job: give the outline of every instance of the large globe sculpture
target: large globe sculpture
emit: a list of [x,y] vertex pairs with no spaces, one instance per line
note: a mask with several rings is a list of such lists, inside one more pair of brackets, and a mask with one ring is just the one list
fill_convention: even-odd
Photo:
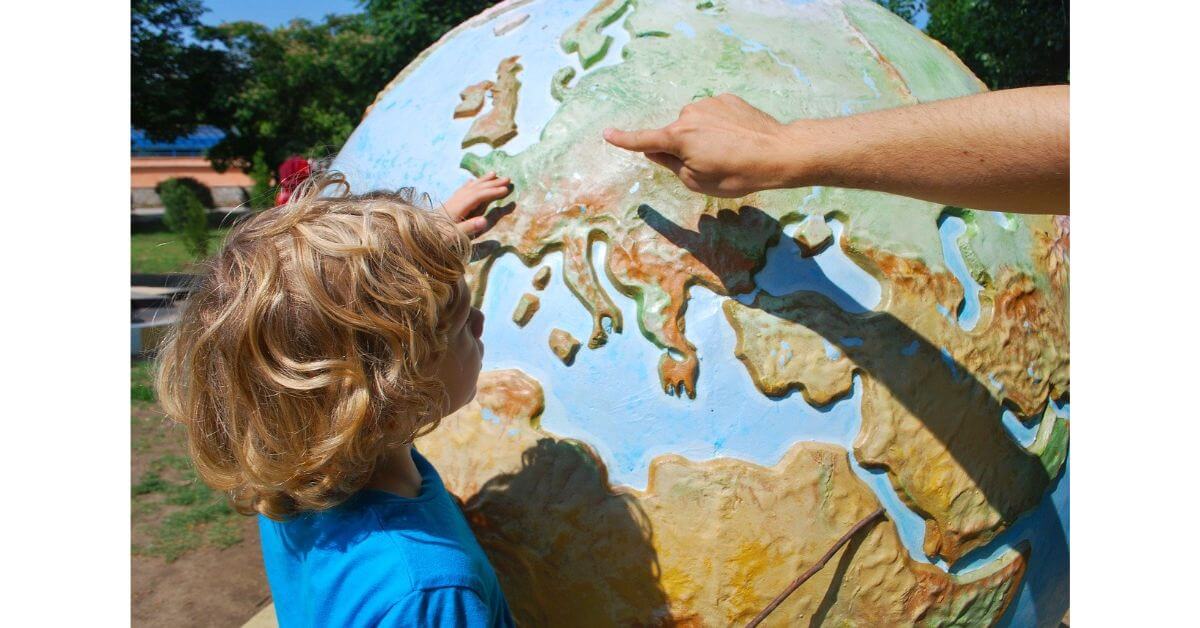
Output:
[[494,565],[517,619],[527,625],[730,625],[746,623],[860,520],[881,506],[887,514],[858,533],[769,617],[767,625],[1057,625],[1068,601],[1069,225],[1067,219],[973,211],[871,192],[813,187],[718,200],[688,191],[665,169],[602,142],[603,127],[641,128],[669,123],[690,101],[729,91],[784,121],[849,114],[976,93],[984,86],[944,47],[868,0],[534,0],[505,2],[457,27],[406,67],[381,93],[335,161],[356,191],[411,186],[443,200],[472,173],[496,171],[513,179],[514,192],[489,208],[496,225],[478,240],[470,273],[476,303],[487,314],[485,368],[476,400],[417,442],[458,497]]

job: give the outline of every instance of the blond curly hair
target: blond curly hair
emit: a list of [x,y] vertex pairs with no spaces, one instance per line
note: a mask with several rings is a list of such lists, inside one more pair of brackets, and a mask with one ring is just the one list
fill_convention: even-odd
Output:
[[445,389],[431,371],[447,347],[446,315],[466,296],[457,289],[470,255],[470,242],[444,212],[414,206],[412,191],[352,195],[342,174],[329,172],[314,176],[284,205],[255,215],[232,229],[221,251],[207,263],[207,270],[159,352],[157,390],[168,417],[186,426],[191,457],[203,481],[228,495],[237,511],[281,520],[300,512],[336,506],[365,485],[382,453],[391,447],[410,441],[436,424],[448,402]]

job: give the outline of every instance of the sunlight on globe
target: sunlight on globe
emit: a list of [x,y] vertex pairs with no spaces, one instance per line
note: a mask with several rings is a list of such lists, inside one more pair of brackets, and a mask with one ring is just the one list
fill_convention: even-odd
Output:
[[484,369],[475,400],[417,443],[465,506],[467,517],[491,559],[518,622],[539,625],[745,624],[863,517],[882,506],[887,516],[863,530],[771,615],[768,625],[1057,625],[1067,608],[1069,587],[1069,221],[1066,217],[1013,215],[944,206],[875,192],[815,187],[720,199],[689,192],[668,170],[603,142],[603,128],[649,128],[671,122],[690,101],[732,92],[782,121],[839,116],[976,93],[986,89],[950,51],[870,0],[533,0],[505,2],[457,27],[412,62],[380,94],[333,164],[357,192],[413,186],[438,201],[471,176],[493,171],[513,179],[513,192],[488,209],[496,224],[477,239],[469,274],[476,304],[487,316]]

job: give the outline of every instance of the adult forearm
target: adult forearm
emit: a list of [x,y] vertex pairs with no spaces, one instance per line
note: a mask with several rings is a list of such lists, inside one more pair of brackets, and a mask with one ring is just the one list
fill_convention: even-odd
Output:
[[840,118],[796,121],[788,125],[786,159],[790,165],[788,187],[819,185],[877,190],[963,207],[1038,213],[1069,213],[1069,87],[1055,86],[1000,91]]

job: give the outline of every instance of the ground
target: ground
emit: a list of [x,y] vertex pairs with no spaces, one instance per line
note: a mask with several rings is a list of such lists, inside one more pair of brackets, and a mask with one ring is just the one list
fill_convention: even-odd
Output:
[[254,519],[233,513],[219,495],[199,482],[187,459],[184,433],[166,420],[152,392],[150,362],[135,360],[131,369],[132,398],[131,443],[132,624],[139,625],[200,626],[240,626],[271,600],[265,577]]
[[[263,568],[255,520],[232,512],[223,497],[200,482],[188,460],[185,435],[180,427],[168,422],[154,396],[152,362],[134,359],[131,366],[131,617],[133,625],[208,626],[240,626],[271,601]],[[131,273],[196,272],[197,264],[174,233],[162,231],[131,233]],[[217,250],[229,228],[211,230],[210,251]]]

